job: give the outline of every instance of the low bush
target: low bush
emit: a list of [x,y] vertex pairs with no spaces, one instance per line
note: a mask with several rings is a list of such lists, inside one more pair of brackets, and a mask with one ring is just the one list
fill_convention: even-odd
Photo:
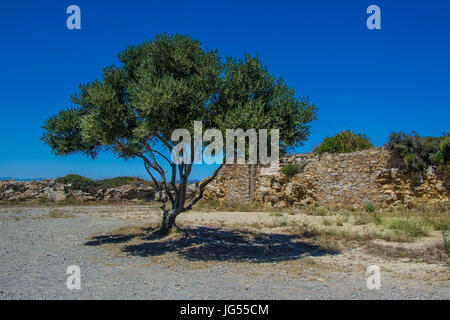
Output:
[[349,130],[341,132],[332,137],[326,137],[322,143],[318,147],[313,150],[314,153],[322,153],[326,152],[331,153],[348,153],[371,148],[373,146],[370,142],[367,136],[363,134],[356,134]]
[[286,164],[282,169],[282,173],[289,177],[293,176],[298,173],[299,173],[300,166],[297,164],[289,163],[291,164]]
[[140,178],[132,177],[128,177],[124,176],[126,177],[118,177],[107,179],[99,180],[95,181],[101,186],[106,188],[110,188],[119,187],[123,185],[135,183],[148,184],[152,184],[152,183],[146,180]]
[[75,174],[69,174],[65,176],[57,178],[55,182],[66,184],[71,184],[73,189],[80,190],[87,192],[91,191],[93,189],[98,187],[98,183],[95,181],[91,179]]
[[327,208],[327,207],[319,205],[314,205],[311,209],[311,215],[318,216],[326,216],[334,214]]
[[364,205],[364,209],[365,211],[370,213],[375,211],[375,206],[370,202],[366,202]]

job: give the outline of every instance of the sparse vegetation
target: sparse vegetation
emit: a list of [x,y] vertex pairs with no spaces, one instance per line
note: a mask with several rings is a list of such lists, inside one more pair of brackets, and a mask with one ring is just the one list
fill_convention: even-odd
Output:
[[265,227],[270,228],[275,228],[284,227],[288,226],[288,222],[286,218],[279,217],[277,218],[276,218],[270,223],[265,224]]
[[370,221],[370,216],[364,212],[362,211],[356,211],[354,214],[354,221],[355,225],[365,225],[369,223]]
[[392,230],[403,233],[409,237],[416,238],[426,236],[428,235],[428,232],[424,222],[416,218],[394,218],[391,222],[389,226]]
[[48,215],[49,218],[71,218],[75,216],[72,214],[65,213],[61,211],[56,210],[52,210]]
[[443,245],[444,249],[447,254],[450,253],[450,241],[448,231],[444,231],[444,230],[442,231]]
[[284,215],[280,212],[274,212],[269,214],[271,215],[269,216],[281,217]]
[[243,204],[239,203],[225,203],[220,200],[215,200],[203,199],[198,202],[195,209],[201,211],[212,211],[210,210],[218,211],[241,212],[269,212],[275,216],[285,213],[290,215],[294,215],[301,211],[297,208],[273,208],[256,205],[252,203]]
[[325,216],[330,215],[333,213],[327,207],[319,205],[314,205],[311,210],[311,214],[317,216]]
[[375,213],[372,215],[374,223],[377,225],[383,225],[384,220],[382,215],[378,213]]
[[392,246],[382,245],[374,243],[367,244],[367,252],[376,255],[387,258],[397,258],[408,259],[412,261],[420,262],[433,263],[444,263],[448,264],[448,251],[446,251],[443,245],[438,243],[425,248],[417,249],[400,247],[396,246]]

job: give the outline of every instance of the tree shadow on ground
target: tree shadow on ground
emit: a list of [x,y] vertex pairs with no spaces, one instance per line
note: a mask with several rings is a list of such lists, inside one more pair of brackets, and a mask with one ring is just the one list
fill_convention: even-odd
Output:
[[85,245],[90,246],[97,246],[105,244],[117,244],[121,243],[126,242],[138,236],[138,234],[129,234],[127,235],[119,234],[117,235],[108,235],[96,236],[92,238],[92,239],[85,243]]
[[[116,244],[123,243],[122,251],[131,255],[145,257],[159,256],[168,253],[174,253],[190,261],[219,261],[250,262],[272,262],[292,260],[315,256],[320,256],[339,253],[338,251],[327,249],[307,242],[305,238],[299,235],[267,233],[261,233],[238,230],[230,230],[208,227],[194,227],[187,230],[191,236],[184,238],[177,236],[161,237],[154,233],[143,232],[139,234],[124,235],[124,234],[96,237],[95,237],[85,245],[100,245],[110,243]],[[138,240],[138,244],[124,244],[133,238]]]

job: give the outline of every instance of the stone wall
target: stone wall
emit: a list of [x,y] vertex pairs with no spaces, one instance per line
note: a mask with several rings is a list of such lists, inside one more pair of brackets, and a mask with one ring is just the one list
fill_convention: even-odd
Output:
[[[359,207],[369,202],[380,207],[400,206],[402,205],[411,206],[425,203],[448,202],[450,190],[450,164],[443,167],[430,167],[424,173],[413,173],[406,171],[402,160],[397,158],[383,148],[374,148],[367,150],[345,154],[302,154],[290,156],[281,160],[280,168],[268,170],[264,167],[258,166],[254,177],[255,183],[251,184],[251,165],[240,165],[224,166],[216,179],[205,189],[205,198],[223,201],[229,203],[250,203],[251,185],[254,185],[253,195],[253,202],[262,205],[272,207],[280,207],[296,205],[309,205],[317,203],[335,207]],[[300,167],[299,173],[292,177],[288,177],[279,170],[287,163],[297,163]]]
[[203,199],[217,199],[226,203],[248,203],[250,200],[250,166],[244,165],[226,165],[219,171],[218,175],[205,189]]

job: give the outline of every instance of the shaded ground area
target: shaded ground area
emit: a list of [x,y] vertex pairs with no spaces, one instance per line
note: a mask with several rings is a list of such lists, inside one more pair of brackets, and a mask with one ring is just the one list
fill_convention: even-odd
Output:
[[328,254],[337,254],[337,251],[326,249],[316,245],[304,242],[301,236],[282,234],[268,234],[237,230],[231,230],[209,227],[188,228],[189,237],[174,235],[165,238],[155,237],[152,228],[143,228],[141,233],[121,234],[114,234],[102,236],[95,236],[85,244],[92,247],[104,244],[113,244],[126,243],[132,240],[138,241],[138,244],[128,244],[122,247],[122,251],[135,255],[143,257],[157,256],[172,252],[189,260],[206,261],[221,261],[272,262],[299,259],[306,256],[322,256]]

